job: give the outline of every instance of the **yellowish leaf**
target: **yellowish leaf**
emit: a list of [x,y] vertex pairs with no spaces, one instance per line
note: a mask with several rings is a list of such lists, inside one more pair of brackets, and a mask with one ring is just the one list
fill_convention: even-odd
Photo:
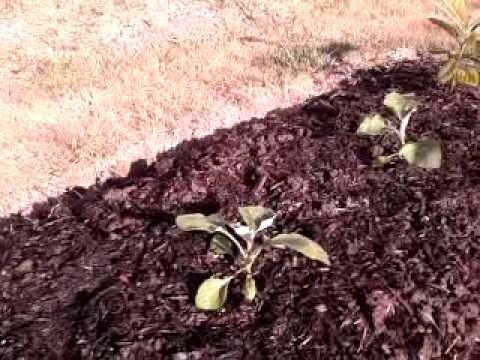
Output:
[[422,168],[429,169],[435,169],[441,167],[441,159],[442,157],[441,146],[439,142],[433,139],[427,139],[423,139],[416,142],[412,142],[408,143],[402,147],[399,154],[411,165],[414,165]]
[[476,86],[480,86],[480,70],[478,70],[474,68],[460,68],[456,70],[455,74],[456,82],[459,83],[467,85]]
[[250,302],[255,298],[256,294],[256,284],[251,274],[247,274],[244,285],[243,292],[244,295],[246,300]]
[[218,278],[211,277],[203,282],[199,288],[196,295],[195,300],[196,307],[201,310],[216,310],[223,306],[226,300],[227,296],[229,282],[231,281],[231,278],[222,279]]
[[356,133],[361,136],[364,135],[379,135],[383,134],[385,127],[385,121],[381,115],[374,115],[365,117],[359,126]]
[[304,236],[299,234],[281,234],[276,236],[268,242],[268,244],[275,247],[279,247],[288,248],[297,251],[301,253],[308,258],[322,262],[327,265],[330,265],[329,257],[327,253],[320,245]]

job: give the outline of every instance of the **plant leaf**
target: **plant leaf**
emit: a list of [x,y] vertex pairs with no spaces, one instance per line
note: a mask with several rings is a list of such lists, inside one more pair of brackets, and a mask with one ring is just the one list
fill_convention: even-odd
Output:
[[228,223],[218,214],[212,214],[207,216],[208,220],[218,226],[223,226]]
[[259,226],[257,230],[257,232],[262,231],[272,226],[273,226],[274,221],[275,217],[275,215],[262,221]]
[[396,115],[401,121],[407,113],[417,108],[419,104],[415,99],[414,94],[401,94],[397,92],[391,92],[385,96],[384,105]]
[[183,231],[204,231],[210,233],[214,233],[221,225],[217,218],[212,217],[208,217],[202,214],[198,213],[188,214],[177,216],[176,221],[176,226]]
[[244,285],[243,292],[244,295],[246,300],[250,302],[255,298],[256,294],[256,284],[251,274],[247,274]]
[[457,62],[455,59],[451,58],[442,66],[439,72],[438,77],[439,81],[444,84],[451,84],[455,71]]
[[413,165],[428,169],[440,168],[441,164],[441,160],[442,156],[440,143],[438,141],[431,139],[423,139],[417,142],[412,142],[408,143],[402,147],[400,151],[400,155],[411,165]]
[[459,28],[464,29],[468,22],[468,14],[469,12],[465,0],[442,0],[436,2],[436,6],[448,19],[456,24]]
[[248,206],[244,207],[240,207],[239,212],[242,218],[245,223],[249,227],[252,232],[256,232],[267,227],[272,225],[275,214],[272,210],[264,207],[258,206]]
[[195,304],[198,309],[203,310],[216,310],[223,306],[227,298],[228,288],[229,283],[231,280],[231,278],[226,278],[224,279],[212,277],[203,282],[200,286],[198,290],[195,299]]
[[244,236],[251,234],[250,228],[248,226],[244,225],[240,225],[233,228],[236,234],[237,234],[243,237]]
[[211,248],[215,253],[219,255],[223,255],[227,254],[231,256],[234,256],[234,249],[232,245],[232,243],[225,235],[218,233],[217,233],[212,237],[211,244]]
[[465,0],[450,0],[451,3],[453,8],[458,12],[462,12],[466,11],[467,7],[467,4]]
[[455,82],[473,86],[479,86],[480,84],[480,71],[475,68],[471,67],[467,68],[457,68],[453,75],[455,78]]
[[459,35],[458,30],[454,25],[452,25],[441,19],[433,17],[429,17],[428,20],[445,31],[451,36],[457,39],[458,35]]
[[464,0],[444,0],[444,2],[449,3],[452,9],[457,15],[460,19],[464,19],[467,13],[468,9],[467,2]]
[[478,20],[472,20],[471,26],[470,27],[472,32],[476,31],[479,27],[480,29],[480,21]]
[[277,247],[286,247],[290,249],[295,250],[301,253],[308,258],[322,262],[327,265],[330,265],[329,257],[325,250],[319,245],[315,242],[300,234],[290,233],[292,234],[281,234],[276,236],[267,242],[267,244]]
[[385,128],[385,121],[382,116],[377,114],[378,115],[366,116],[362,121],[357,130],[356,134],[361,136],[364,135],[380,135],[384,132]]
[[463,43],[462,53],[464,56],[467,55],[474,55],[476,54],[478,43],[477,45],[478,38],[478,34],[475,32],[471,32],[471,34],[470,32],[465,40],[464,38],[464,45]]
[[382,167],[391,162],[392,157],[390,156],[382,156],[382,155],[376,157],[373,162],[373,166],[378,167]]

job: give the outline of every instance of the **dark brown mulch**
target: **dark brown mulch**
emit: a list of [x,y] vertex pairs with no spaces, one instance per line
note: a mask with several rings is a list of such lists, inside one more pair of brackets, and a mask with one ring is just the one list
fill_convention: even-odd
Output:
[[[153,165],[136,162],[128,178],[114,179],[87,189],[76,188],[47,204],[39,205],[30,217],[14,216],[0,220],[0,359],[398,359],[480,359],[480,96],[473,89],[459,88],[453,92],[436,84],[432,77],[437,67],[426,60],[420,63],[408,62],[358,72],[334,91],[295,108],[270,112],[265,119],[254,119],[200,140],[188,141],[161,155]],[[330,269],[287,252],[275,251],[259,261],[257,278],[261,296],[253,305],[243,303],[237,282],[231,287],[232,292],[224,312],[200,313],[193,306],[193,295],[201,280],[216,272],[228,271],[231,264],[227,259],[217,260],[208,252],[208,236],[179,233],[174,226],[175,215],[188,212],[221,213],[233,220],[240,204],[263,204],[281,213],[275,228],[280,231],[298,231],[318,241],[330,254],[333,265]],[[409,168],[402,163],[383,169],[372,169],[370,151],[375,141],[354,136],[361,114],[382,110],[382,98],[389,89],[416,93],[425,105],[412,121],[411,134],[425,134],[442,139],[445,159],[441,170],[429,171]],[[385,140],[382,145],[388,150],[391,145]]]

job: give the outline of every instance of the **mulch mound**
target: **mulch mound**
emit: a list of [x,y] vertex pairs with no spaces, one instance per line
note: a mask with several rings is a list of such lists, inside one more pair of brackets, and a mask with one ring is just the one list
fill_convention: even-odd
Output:
[[[405,62],[359,71],[335,90],[293,108],[272,111],[263,119],[254,119],[227,130],[220,130],[202,139],[185,142],[163,154],[151,166],[142,161],[134,162],[128,177],[112,179],[88,188],[73,188],[60,197],[38,205],[30,216],[13,215],[0,221],[0,359],[430,359],[480,359],[480,96],[476,90],[460,87],[453,91],[435,83],[436,64],[426,60],[419,62]],[[208,235],[180,233],[174,225],[175,215],[188,212],[219,213],[232,220],[236,218],[238,205],[263,204],[280,213],[275,229],[284,232],[299,232],[319,242],[329,252],[333,266],[329,268],[287,251],[275,250],[257,262],[256,277],[260,295],[252,305],[243,302],[239,283],[234,281],[225,309],[217,312],[199,312],[194,308],[193,297],[200,282],[214,273],[231,271],[232,262],[209,254]],[[371,149],[379,139],[359,139],[354,133],[363,114],[384,111],[382,103],[386,91],[415,92],[424,105],[411,121],[410,133],[413,138],[425,134],[442,140],[444,165],[439,170],[427,171],[398,163],[382,169],[372,167]],[[395,145],[385,139],[380,144],[387,152]]]

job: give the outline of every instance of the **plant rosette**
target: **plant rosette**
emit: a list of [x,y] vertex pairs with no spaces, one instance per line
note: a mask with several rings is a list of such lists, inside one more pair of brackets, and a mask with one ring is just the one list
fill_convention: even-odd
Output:
[[250,302],[254,300],[257,294],[256,284],[252,269],[259,256],[264,252],[275,248],[288,249],[296,251],[313,260],[321,262],[328,266],[330,262],[328,254],[321,246],[312,240],[300,234],[293,233],[268,236],[265,232],[274,225],[275,213],[270,209],[259,206],[248,206],[238,208],[243,223],[230,224],[217,215],[206,216],[200,213],[180,215],[176,219],[176,225],[180,230],[189,232],[194,231],[200,231],[212,234],[211,248],[216,254],[235,257],[240,268],[232,275],[219,277],[213,276],[207,279],[199,286],[195,298],[195,305],[200,310],[216,310],[222,307],[227,300],[229,286],[232,280],[241,275],[244,275],[243,292],[246,301]]
[[417,141],[407,141],[407,128],[412,117],[420,104],[415,98],[414,94],[401,94],[397,92],[391,92],[384,97],[384,106],[395,116],[391,118],[386,118],[378,114],[369,115],[364,118],[357,129],[357,135],[362,136],[377,136],[389,133],[394,134],[397,138],[400,144],[399,151],[389,155],[376,157],[374,164],[377,166],[383,166],[398,158],[405,160],[410,165],[428,169],[435,169],[441,167],[442,153],[440,142],[430,138],[423,138]]

